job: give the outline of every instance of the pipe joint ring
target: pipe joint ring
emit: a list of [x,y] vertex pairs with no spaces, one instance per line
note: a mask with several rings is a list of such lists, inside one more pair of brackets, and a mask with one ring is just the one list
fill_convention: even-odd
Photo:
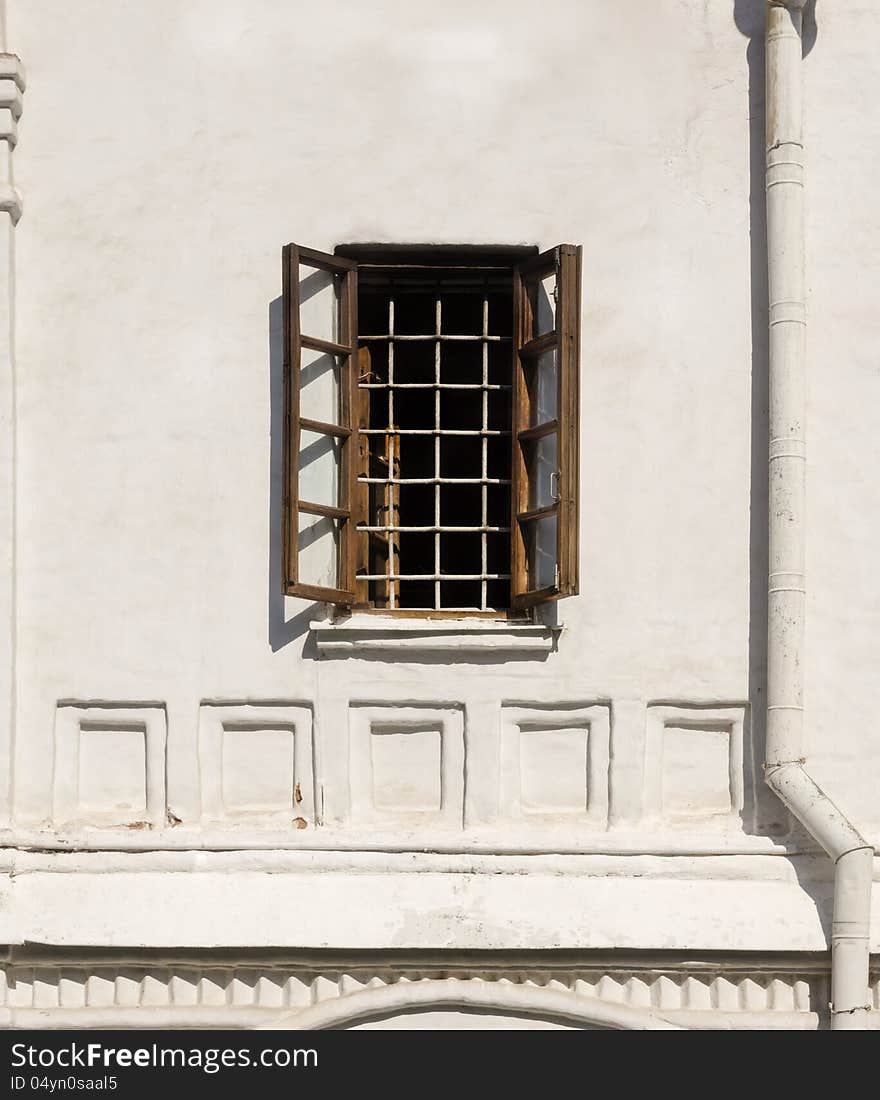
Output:
[[806,324],[806,306],[804,300],[778,300],[769,304],[769,322],[770,326],[783,322],[793,322],[801,324]]
[[806,443],[804,439],[791,436],[781,436],[770,440],[769,447],[769,457],[771,461],[776,458],[787,457],[793,457],[804,458],[806,454]]
[[773,771],[779,768],[791,766],[803,766],[806,762],[807,757],[801,757],[795,759],[785,760],[772,763],[765,761],[760,765],[765,772]]

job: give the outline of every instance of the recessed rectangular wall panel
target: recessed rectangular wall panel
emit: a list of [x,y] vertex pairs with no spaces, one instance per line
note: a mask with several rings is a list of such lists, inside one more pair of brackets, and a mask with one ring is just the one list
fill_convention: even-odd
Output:
[[644,812],[647,819],[670,824],[730,825],[739,822],[744,800],[743,744],[747,712],[745,704],[717,705],[687,704],[654,704],[647,708],[646,748],[644,782]]
[[277,813],[294,811],[296,807],[295,728],[253,728],[231,724],[224,726],[222,736],[222,798],[224,809],[228,811]]
[[550,703],[528,706],[511,705],[502,708],[500,795],[501,820],[541,824],[605,824],[608,810],[608,774],[610,739],[610,706],[604,705]]
[[92,723],[81,723],[80,730],[77,807],[87,815],[91,810],[103,813],[142,813],[146,811],[146,726],[142,724],[119,728]]
[[350,813],[352,822],[378,825],[423,826],[445,825],[461,828],[463,821],[464,771],[463,712],[457,708],[429,705],[407,706],[354,704],[351,708],[349,729]]
[[53,817],[57,825],[111,826],[158,825],[164,823],[166,799],[165,778],[166,716],[163,706],[64,703],[56,709],[53,790]]
[[370,735],[373,805],[379,811],[395,813],[421,812],[438,814],[442,806],[442,725],[402,728],[394,726],[386,727],[377,724],[371,727]]
[[199,728],[199,754],[203,822],[298,828],[314,823],[314,793],[311,707],[305,704],[267,703],[205,703],[200,707]]
[[520,726],[520,785],[521,805],[524,813],[587,813],[589,798],[589,727],[548,728]]
[[696,727],[665,725],[663,737],[662,804],[664,815],[719,814],[728,814],[733,810],[729,767],[731,731],[730,727],[704,724]]

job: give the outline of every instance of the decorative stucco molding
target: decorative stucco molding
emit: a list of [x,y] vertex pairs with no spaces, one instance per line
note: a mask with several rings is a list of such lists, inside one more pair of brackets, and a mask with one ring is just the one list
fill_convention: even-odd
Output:
[[604,1002],[600,998],[583,996],[571,989],[516,984],[508,979],[489,981],[479,978],[424,979],[414,982],[400,980],[381,989],[363,989],[282,1017],[269,1026],[273,1029],[320,1030],[348,1027],[380,1017],[407,1012],[449,1009],[490,1011],[509,1016],[539,1017],[574,1026],[608,1029],[659,1030],[675,1030],[680,1028],[652,1010]]
[[[10,962],[0,976],[0,1024],[9,1027],[180,1027],[217,1026],[304,1030],[351,1027],[392,1015],[449,1009],[553,1020],[568,1026],[648,1029],[813,1028],[827,1026],[828,976],[811,959],[768,955],[734,962],[711,958],[671,961],[627,959],[616,965],[530,967],[452,964],[394,965],[392,958],[370,965],[354,956],[346,963],[264,962],[243,958],[139,962],[134,951],[117,963],[75,957]],[[878,974],[871,983],[875,1006],[880,996]]]
[[4,178],[0,180],[0,211],[8,212],[14,225],[19,220],[22,210],[22,200],[20,194],[14,185],[12,167],[12,152],[18,140],[18,121],[21,116],[23,107],[23,95],[26,85],[24,69],[20,59],[17,55],[9,53],[0,53],[0,140],[6,141],[9,147],[7,155],[3,158],[5,165]]

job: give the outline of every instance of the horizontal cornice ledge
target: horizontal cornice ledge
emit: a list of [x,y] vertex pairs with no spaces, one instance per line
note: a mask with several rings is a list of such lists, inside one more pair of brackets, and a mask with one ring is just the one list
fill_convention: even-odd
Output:
[[404,658],[440,653],[447,657],[480,655],[493,656],[506,653],[542,656],[554,651],[561,628],[537,624],[502,620],[397,618],[392,616],[355,615],[340,621],[315,621],[309,625],[318,653],[324,656],[367,656],[377,654],[395,655]]

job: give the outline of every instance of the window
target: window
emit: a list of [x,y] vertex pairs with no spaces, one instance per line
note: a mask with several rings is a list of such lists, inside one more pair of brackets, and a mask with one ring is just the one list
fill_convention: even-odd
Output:
[[283,250],[285,336],[285,590],[292,595],[359,608],[410,612],[497,615],[577,592],[578,363],[580,248],[565,244],[540,254],[534,249],[375,248],[355,245],[330,255],[291,244]]

